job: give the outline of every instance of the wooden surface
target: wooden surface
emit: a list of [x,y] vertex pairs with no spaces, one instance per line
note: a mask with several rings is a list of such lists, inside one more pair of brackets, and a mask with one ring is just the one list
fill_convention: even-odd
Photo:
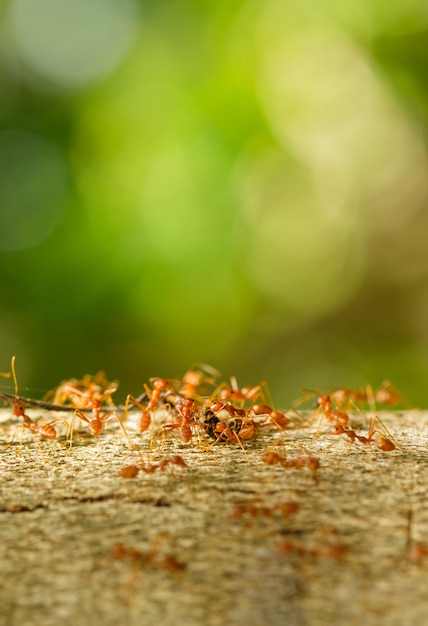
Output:
[[[0,625],[145,625],[296,625],[327,624],[408,626],[424,624],[428,611],[426,584],[428,569],[427,435],[428,413],[415,411],[381,415],[400,447],[389,454],[327,434],[316,436],[316,426],[264,432],[246,443],[244,452],[237,444],[196,442],[185,445],[170,435],[161,453],[148,455],[150,434],[138,435],[131,417],[128,427],[133,445],[138,444],[142,451],[130,450],[119,429],[112,425],[98,438],[76,435],[70,451],[63,440],[43,441],[27,432],[15,432],[15,442],[8,446],[18,421],[11,418],[10,408],[0,411],[1,475],[0,516]],[[164,470],[127,479],[118,475],[124,467],[140,463],[140,453],[147,465],[179,453],[187,463],[187,469],[170,465]],[[289,460],[311,454],[320,459],[319,471],[265,465],[261,458],[269,449],[284,453]]]

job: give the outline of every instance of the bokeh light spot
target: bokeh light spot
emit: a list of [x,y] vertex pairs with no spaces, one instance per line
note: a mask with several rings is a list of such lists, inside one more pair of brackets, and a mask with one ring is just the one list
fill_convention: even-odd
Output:
[[13,35],[23,60],[34,72],[61,86],[68,87],[84,85],[109,73],[124,57],[137,34],[138,20],[137,6],[134,0],[122,0],[118,3],[110,0],[15,0],[11,6],[10,18]]

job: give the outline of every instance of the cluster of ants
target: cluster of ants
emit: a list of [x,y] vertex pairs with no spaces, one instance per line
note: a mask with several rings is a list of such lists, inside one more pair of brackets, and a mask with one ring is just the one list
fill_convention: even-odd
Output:
[[[208,365],[193,366],[179,379],[152,378],[139,396],[128,395],[123,405],[115,405],[112,396],[118,387],[118,383],[108,381],[103,373],[63,382],[42,400],[33,400],[19,395],[14,356],[12,359],[10,373],[0,373],[4,377],[13,377],[15,394],[0,392],[0,399],[11,404],[13,416],[22,420],[21,427],[42,438],[52,440],[57,438],[56,426],[60,423],[66,427],[66,439],[71,448],[76,423],[85,424],[91,436],[99,436],[108,422],[116,420],[129,443],[126,423],[131,409],[138,410],[137,429],[140,434],[151,429],[153,439],[163,442],[168,434],[174,434],[186,445],[196,438],[200,442],[237,444],[244,449],[244,442],[251,439],[264,429],[285,429],[302,425],[304,416],[295,409],[283,411],[273,408],[266,383],[261,382],[251,387],[240,387],[235,376],[227,382],[218,382],[218,372]],[[376,391],[369,387],[359,390],[337,389],[325,395],[303,389],[303,399],[316,398],[314,413],[310,420],[317,416],[329,426],[326,434],[346,437],[349,442],[369,446],[373,443],[382,452],[391,452],[398,446],[378,416],[368,418],[368,431],[363,436],[351,427],[350,411],[366,406],[373,409],[378,404],[388,407],[403,402],[402,395],[386,380]],[[275,447],[261,457],[265,464],[298,469],[307,468],[314,473],[319,469],[319,459],[309,454],[289,459]],[[149,474],[172,466],[187,467],[181,455],[174,455],[159,462],[126,467],[121,475],[130,478],[141,470]],[[26,414],[27,407],[36,407],[49,411],[70,412],[72,416],[69,422],[60,416],[44,424]]]

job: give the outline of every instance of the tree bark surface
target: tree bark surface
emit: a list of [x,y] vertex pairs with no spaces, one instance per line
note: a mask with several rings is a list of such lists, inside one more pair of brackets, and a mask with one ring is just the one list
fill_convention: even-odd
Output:
[[[427,576],[428,572],[427,434],[428,412],[412,411],[379,414],[399,446],[391,453],[326,433],[326,428],[311,424],[281,431],[267,429],[243,444],[215,443],[198,433],[185,445],[174,432],[167,433],[164,445],[151,441],[150,431],[142,435],[135,430],[135,415],[128,424],[132,446],[139,446],[140,451],[130,448],[120,429],[110,423],[100,437],[74,433],[71,450],[63,435],[50,442],[17,427],[9,407],[0,412],[1,455],[0,530],[0,626],[100,625],[213,626],[290,626],[323,625],[408,626],[424,624],[428,614]],[[305,466],[267,465],[262,458],[270,450],[291,461],[315,456],[321,462],[317,472]],[[180,455],[188,467],[168,463],[149,474],[150,469],[172,455]],[[132,479],[121,476],[122,469],[145,464]],[[367,426],[360,419],[359,433],[367,433]],[[43,414],[45,422],[62,416]],[[41,411],[27,411],[34,419]]]

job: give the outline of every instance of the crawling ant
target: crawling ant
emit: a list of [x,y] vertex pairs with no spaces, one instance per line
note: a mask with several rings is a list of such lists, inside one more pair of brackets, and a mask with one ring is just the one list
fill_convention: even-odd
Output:
[[[58,418],[48,423],[40,424],[36,421],[30,418],[26,413],[26,408],[24,403],[20,397],[18,391],[18,384],[15,367],[15,356],[13,356],[11,362],[11,367],[15,388],[14,399],[12,405],[12,413],[14,417],[22,418],[23,421],[21,427],[29,430],[32,435],[40,435],[42,438],[50,440],[56,439],[57,433],[54,424],[59,423],[65,423],[63,419]],[[43,454],[41,451],[43,461],[45,461]],[[39,448],[41,452],[40,445]]]
[[78,418],[87,423],[89,432],[94,436],[98,436],[103,432],[105,424],[113,419],[117,420],[128,443],[130,445],[128,434],[122,421],[118,414],[114,410],[101,412],[99,406],[95,406],[92,410],[91,416],[78,409],[75,410],[69,429],[69,444],[71,449],[72,443],[72,435],[74,427],[74,420]]
[[314,404],[315,409],[315,415],[321,413],[330,422],[334,424],[340,424],[346,427],[349,423],[350,419],[348,414],[343,410],[341,410],[342,405],[340,404],[336,407],[334,406],[332,396],[328,394],[321,394],[316,391],[304,389],[299,390],[303,393],[303,398],[296,401],[297,404],[311,396],[316,396],[316,400]]
[[242,504],[236,505],[231,514],[231,518],[239,518],[248,514],[254,517],[259,515],[268,517],[272,517],[276,513],[285,516],[291,515],[297,513],[300,509],[298,502],[288,501],[278,503],[271,507],[262,506],[254,503]]
[[305,468],[309,469],[314,474],[317,472],[320,466],[320,462],[319,458],[309,454],[305,455],[300,455],[292,459],[287,459],[285,453],[282,455],[272,450],[264,454],[261,458],[262,462],[268,465],[273,465],[278,464],[287,469],[294,468],[299,470]]
[[176,410],[180,419],[179,430],[179,435],[181,439],[184,443],[188,443],[192,439],[192,434],[191,425],[193,417],[196,411],[196,405],[194,400],[190,398],[185,398],[175,405]]
[[13,356],[11,362],[12,375],[13,377],[15,388],[15,398],[12,407],[12,412],[15,417],[22,417],[23,421],[22,426],[28,429],[33,434],[38,434],[42,437],[48,439],[55,439],[57,435],[54,424],[59,422],[64,423],[62,419],[57,419],[49,423],[41,425],[27,416],[25,412],[26,408],[18,394],[18,385],[15,367],[15,356]]
[[407,553],[408,558],[413,561],[418,561],[424,559],[428,556],[428,544],[421,542],[415,542],[409,546]]
[[327,395],[320,395],[316,401],[316,407],[328,420],[334,424],[340,424],[346,427],[349,423],[349,417],[347,413],[333,408],[331,396]]
[[232,376],[230,379],[230,385],[224,382],[220,384],[214,392],[212,397],[217,398],[222,402],[232,401],[238,403],[242,408],[246,402],[254,402],[259,398],[263,398],[264,394],[263,389],[267,389],[266,381],[261,381],[259,384],[252,387],[247,387],[239,388],[239,387],[236,377]]
[[158,470],[163,471],[169,466],[173,466],[187,468],[187,464],[181,455],[172,455],[163,459],[158,463],[147,464],[143,464],[139,467],[134,465],[127,466],[119,472],[119,476],[123,478],[134,478],[138,473],[141,469],[145,473],[149,474],[153,474]]
[[129,405],[131,402],[134,406],[138,406],[141,410],[137,420],[137,428],[138,432],[142,433],[146,431],[150,426],[151,422],[151,415],[146,405],[141,403],[138,399],[128,393],[125,404],[124,418],[126,422],[128,417]]
[[159,462],[158,467],[161,471],[165,470],[166,468],[167,467],[171,465],[179,467],[188,468],[187,464],[181,455],[172,455],[163,459]]
[[113,547],[110,555],[116,560],[128,559],[134,563],[143,566],[150,565],[161,568],[172,573],[183,571],[186,566],[174,556],[170,554],[169,555],[159,556],[157,550],[153,549],[147,552],[143,552],[134,548],[128,548],[120,543]]
[[129,479],[133,478],[137,476],[139,472],[139,467],[134,465],[130,465],[121,469],[118,475],[123,478],[128,479]]
[[250,412],[256,416],[267,415],[271,421],[274,425],[281,429],[286,428],[290,424],[291,420],[287,417],[285,412],[276,410],[269,406],[265,404],[256,404],[251,407]]
[[156,409],[161,397],[162,393],[171,389],[170,384],[166,379],[158,378],[151,379],[153,385],[153,389],[151,389],[146,385],[144,385],[145,392],[143,397],[148,399],[148,402],[143,404],[141,397],[137,398],[129,394],[126,399],[125,406],[125,420],[127,419],[129,410],[129,404],[139,407],[141,409],[141,413],[138,418],[137,425],[138,432],[143,433],[151,426],[151,415]]
[[[385,452],[390,452],[396,449],[397,445],[393,442],[392,437],[379,417],[375,416],[369,419],[369,430],[367,436],[357,434],[354,430],[349,427],[345,427],[339,424],[335,425],[330,433],[333,435],[346,435],[349,439],[351,443],[355,443],[356,440],[365,445],[369,445],[374,441],[379,449]],[[378,428],[376,428],[376,422],[379,422],[384,430],[383,432]]]
[[14,400],[12,404],[12,412],[13,416],[18,417],[24,417],[31,421],[25,414],[26,409],[25,405],[21,399],[18,394],[18,385],[16,373],[15,368],[15,356],[13,356],[11,360],[11,366],[12,374],[14,382],[15,390]]
[[149,401],[147,405],[147,409],[149,412],[155,410],[161,398],[162,392],[169,390],[173,392],[170,384],[167,379],[159,378],[154,378],[150,379],[154,388],[150,389],[148,386],[144,385],[145,390],[149,398]]
[[201,400],[204,398],[200,394],[199,390],[202,385],[214,385],[217,377],[219,376],[219,372],[210,366],[205,364],[200,364],[197,366],[192,366],[192,368],[185,372],[181,380],[181,385],[178,392],[179,395],[185,398],[190,398],[194,400]]
[[162,472],[167,467],[171,465],[173,466],[186,468],[187,470],[187,464],[181,455],[174,455],[167,457],[159,462],[159,468]]
[[347,556],[349,550],[347,546],[338,541],[329,541],[319,545],[315,545],[311,547],[306,547],[301,542],[286,540],[279,545],[277,549],[278,553],[287,555],[292,554],[302,557],[322,557],[339,560]]
[[397,404],[403,404],[408,407],[410,402],[406,399],[403,395],[389,380],[384,380],[381,384],[379,388],[373,392],[374,397],[375,401],[386,406],[393,406]]
[[198,410],[196,402],[190,398],[179,398],[172,407],[172,412],[177,421],[172,423],[167,423],[162,426],[162,431],[165,435],[165,431],[178,430],[180,439],[185,443],[189,443],[192,438],[192,429],[191,427],[198,414]]
[[408,406],[408,402],[401,392],[389,380],[385,379],[377,389],[373,390],[372,386],[368,385],[362,390],[354,390],[343,388],[337,389],[331,392],[331,397],[340,404],[349,403],[354,405],[359,403],[368,404],[374,408],[377,403],[387,406],[393,406],[401,403]]
[[81,380],[73,379],[61,383],[54,392],[53,404],[66,405],[68,403],[76,409],[92,409],[100,406],[104,403],[112,407],[114,406],[112,395],[118,388],[118,382],[111,383],[106,378],[104,372],[100,371],[95,376],[85,375]]

